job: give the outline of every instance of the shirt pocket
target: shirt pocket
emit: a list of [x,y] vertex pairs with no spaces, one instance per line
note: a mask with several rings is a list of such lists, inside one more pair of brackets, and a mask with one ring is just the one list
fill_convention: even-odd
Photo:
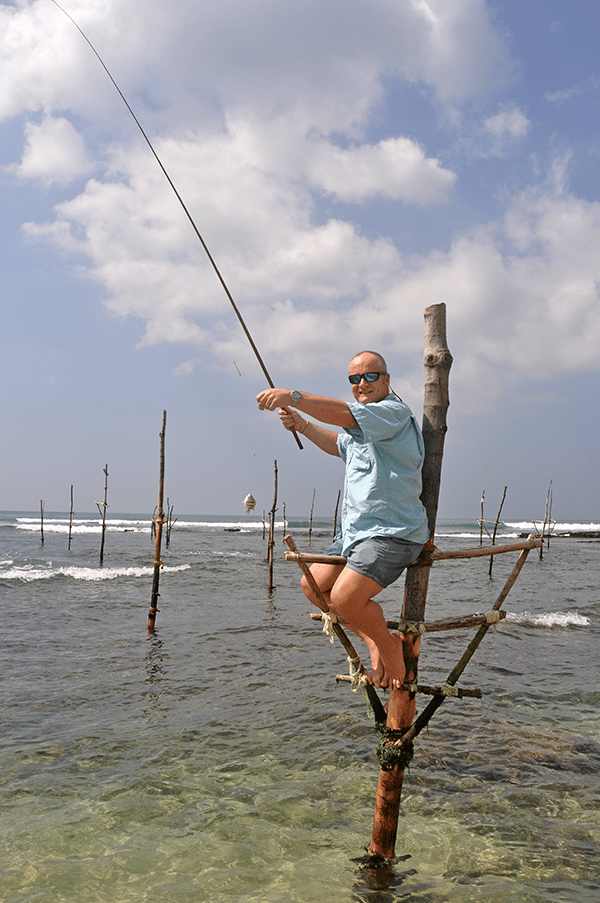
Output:
[[365,474],[370,472],[373,468],[373,458],[368,446],[361,445],[363,446],[355,446],[352,452],[351,466],[354,471],[359,474]]

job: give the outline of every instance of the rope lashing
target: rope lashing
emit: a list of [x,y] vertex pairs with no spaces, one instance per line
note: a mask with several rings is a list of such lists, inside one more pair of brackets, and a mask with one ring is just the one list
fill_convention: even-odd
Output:
[[348,657],[351,688],[353,692],[357,692],[360,689],[367,683],[365,674],[365,670],[360,658],[354,658]]
[[421,636],[427,632],[427,630],[424,620],[416,621],[408,621],[401,618],[398,622],[398,632],[405,635],[414,635]]
[[504,614],[497,610],[491,610],[485,613],[485,623],[488,625],[493,625],[496,630],[499,622]]
[[443,696],[458,698],[461,692],[454,686],[450,684],[446,681],[441,688],[441,692]]
[[323,626],[323,633],[328,636],[331,644],[334,644],[334,635],[333,625],[338,623],[338,619],[336,615],[330,611],[322,612]]
[[376,723],[376,728],[382,735],[376,750],[376,754],[382,770],[387,771],[391,771],[397,767],[402,770],[408,767],[414,755],[414,746],[412,742],[405,745],[397,744],[403,737],[408,729],[398,730],[389,729],[384,723]]

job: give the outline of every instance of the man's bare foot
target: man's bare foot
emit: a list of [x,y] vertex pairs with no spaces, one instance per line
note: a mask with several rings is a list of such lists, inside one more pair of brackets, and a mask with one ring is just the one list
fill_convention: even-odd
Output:
[[393,690],[399,690],[405,682],[406,676],[406,670],[403,651],[403,636],[391,633],[391,637],[396,646],[396,651],[391,661],[389,660],[383,663],[384,669],[384,673],[380,681],[379,686],[384,689]]
[[383,663],[380,658],[377,664],[366,676],[367,681],[376,687],[381,689],[385,673]]
[[368,637],[364,635],[362,637],[366,644],[369,652],[371,664],[371,671],[365,675],[368,682],[379,688],[385,673],[383,662],[380,655],[379,650],[373,641]]

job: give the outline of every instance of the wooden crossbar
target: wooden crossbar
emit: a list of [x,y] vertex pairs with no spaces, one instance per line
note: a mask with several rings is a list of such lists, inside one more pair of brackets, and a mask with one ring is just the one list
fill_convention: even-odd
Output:
[[[480,614],[475,614],[424,622],[424,632],[429,633],[447,631],[458,629],[466,629],[483,625],[489,622],[486,614]],[[389,630],[400,630],[400,622],[397,620],[387,620],[386,624]],[[310,614],[311,620],[322,621],[322,616],[316,612]],[[506,612],[501,609],[498,613],[499,620],[506,619]]]
[[[433,561],[483,557],[507,552],[527,550],[542,547],[542,538],[530,538],[515,543],[494,545],[490,546],[444,552],[436,549],[432,552],[422,553],[412,566],[427,565]],[[296,562],[302,561],[308,563],[322,563],[336,565],[345,565],[348,558],[344,556],[294,552],[286,551],[285,556],[286,560]]]

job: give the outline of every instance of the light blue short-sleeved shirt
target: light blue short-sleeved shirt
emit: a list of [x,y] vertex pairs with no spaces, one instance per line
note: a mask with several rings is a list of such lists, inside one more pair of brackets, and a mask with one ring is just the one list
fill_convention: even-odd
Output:
[[374,536],[391,536],[423,544],[428,538],[427,514],[420,498],[422,487],[421,474],[424,455],[423,436],[409,407],[392,394],[379,402],[364,404],[352,402],[349,407],[358,425],[339,435],[337,442],[339,452],[346,466],[342,520],[343,554],[347,554],[352,545],[363,539]]

